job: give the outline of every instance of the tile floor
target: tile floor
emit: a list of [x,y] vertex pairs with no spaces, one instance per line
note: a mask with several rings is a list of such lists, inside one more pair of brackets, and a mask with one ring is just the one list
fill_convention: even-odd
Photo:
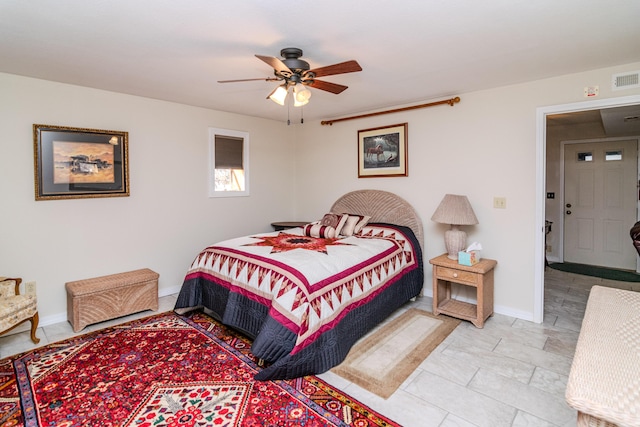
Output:
[[[576,343],[590,288],[595,284],[640,291],[640,284],[610,281],[547,269],[545,276],[545,320],[541,325],[497,314],[490,318],[483,329],[477,329],[471,323],[463,322],[415,371],[390,398],[384,400],[330,372],[319,376],[376,410],[405,426],[435,427],[508,426],[575,426],[576,413],[565,403],[564,392]],[[0,337],[0,359],[34,348],[28,331]],[[75,335],[69,323],[64,322],[39,328],[40,346]],[[152,312],[143,313],[86,327],[81,333],[148,315]],[[176,295],[160,298],[160,312],[173,309]],[[425,297],[409,305],[431,311],[431,298]]]

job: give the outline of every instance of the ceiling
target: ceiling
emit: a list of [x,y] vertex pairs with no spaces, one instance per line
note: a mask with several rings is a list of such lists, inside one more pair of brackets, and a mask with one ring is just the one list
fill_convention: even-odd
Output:
[[[640,136],[640,105],[628,105],[630,106],[617,107],[550,115],[546,116],[548,129],[559,135],[566,133],[571,135],[575,138],[588,138]],[[557,137],[561,139],[562,135]]]
[[[0,72],[32,77],[277,120],[298,122],[303,112],[305,121],[328,119],[380,109],[447,98],[467,92],[640,61],[640,0],[567,0],[396,0],[325,0],[321,2],[270,0],[217,1],[213,0],[48,0],[1,0],[0,11]],[[354,59],[364,68],[361,72],[321,78],[350,88],[338,95],[314,89],[311,102],[302,109],[278,105],[265,98],[279,83],[263,81],[219,84],[218,80],[273,77],[272,69],[253,55],[279,56],[282,47],[300,47],[312,69]]]

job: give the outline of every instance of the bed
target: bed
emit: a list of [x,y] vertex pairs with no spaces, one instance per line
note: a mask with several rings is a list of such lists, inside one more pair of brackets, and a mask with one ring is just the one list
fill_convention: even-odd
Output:
[[337,212],[341,222],[347,214],[350,223],[354,216],[362,219],[360,231],[343,227],[339,236],[328,237],[332,227],[325,227],[317,238],[318,223],[287,230],[240,237],[215,244],[204,249],[196,257],[188,270],[174,308],[179,314],[200,308],[224,324],[244,333],[253,339],[252,353],[264,362],[264,367],[254,376],[258,380],[288,379],[324,372],[341,363],[355,342],[406,302],[421,294],[424,281],[422,250],[424,242],[422,223],[417,213],[409,203],[393,193],[377,190],[358,190],[343,195],[333,204],[328,214]]

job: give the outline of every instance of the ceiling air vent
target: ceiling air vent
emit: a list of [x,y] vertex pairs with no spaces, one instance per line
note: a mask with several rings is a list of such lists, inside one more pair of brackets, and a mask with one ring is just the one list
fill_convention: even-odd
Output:
[[615,74],[612,77],[612,90],[618,90],[636,88],[640,87],[640,70],[635,72],[631,72]]

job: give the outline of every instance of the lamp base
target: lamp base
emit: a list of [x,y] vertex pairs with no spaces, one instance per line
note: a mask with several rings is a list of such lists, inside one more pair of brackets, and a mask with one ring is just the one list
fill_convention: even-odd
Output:
[[456,226],[452,225],[450,229],[445,232],[445,246],[448,254],[448,258],[454,260],[458,260],[458,252],[462,251],[466,249],[466,241],[467,235],[465,231],[461,230]]

